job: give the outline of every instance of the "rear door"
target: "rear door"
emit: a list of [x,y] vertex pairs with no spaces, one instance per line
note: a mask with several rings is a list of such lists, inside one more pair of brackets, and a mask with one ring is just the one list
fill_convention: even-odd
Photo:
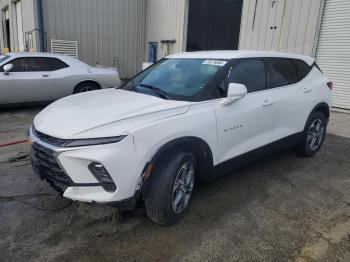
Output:
[[272,131],[273,125],[273,103],[271,91],[266,89],[266,80],[265,65],[263,59],[255,58],[247,59],[240,59],[233,64],[228,77],[228,83],[239,83],[243,84],[247,87],[248,93],[244,98],[225,106],[220,105],[220,99],[214,100],[213,104],[217,119],[218,149],[218,162],[220,163],[270,143],[273,139]]
[[53,99],[54,85],[54,79],[51,74],[51,67],[48,59],[44,57],[22,57],[20,58],[16,58],[8,62],[7,64],[13,64],[13,68],[7,76],[3,72],[3,65],[0,69],[0,89],[1,89],[0,104],[20,103],[31,102],[49,101]]
[[274,119],[274,133],[273,131],[274,140],[278,140],[284,138],[302,131],[303,129],[306,116],[309,112],[307,103],[308,99],[301,99],[301,96],[308,96],[309,89],[303,80],[306,75],[310,72],[310,68],[304,61],[285,58],[266,58],[267,74],[267,87],[273,94],[275,116]]

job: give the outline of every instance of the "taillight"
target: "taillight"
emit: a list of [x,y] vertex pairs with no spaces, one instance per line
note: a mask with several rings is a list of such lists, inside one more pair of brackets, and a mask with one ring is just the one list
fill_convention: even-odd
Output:
[[333,81],[332,83],[331,81],[327,83],[327,85],[331,91],[333,88]]

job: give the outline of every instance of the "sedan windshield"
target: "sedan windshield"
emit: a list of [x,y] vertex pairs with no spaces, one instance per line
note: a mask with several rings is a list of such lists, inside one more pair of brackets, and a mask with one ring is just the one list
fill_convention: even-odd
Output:
[[216,74],[220,68],[224,66],[228,61],[223,60],[193,59],[183,59],[175,58],[173,59],[164,59],[142,72],[131,80],[121,88],[124,89],[149,94],[154,95],[165,99],[180,98],[188,99],[199,93]]
[[5,55],[4,57],[4,55],[0,55],[0,64],[6,60],[10,57],[9,55]]

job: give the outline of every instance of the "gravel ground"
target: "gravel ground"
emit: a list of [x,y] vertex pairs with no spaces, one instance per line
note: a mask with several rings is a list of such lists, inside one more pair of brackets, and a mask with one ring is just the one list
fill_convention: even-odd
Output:
[[[191,211],[181,223],[171,227],[157,226],[148,220],[142,208],[120,216],[110,207],[77,203],[72,203],[59,197],[47,185],[36,178],[28,161],[8,162],[9,158],[15,156],[20,152],[29,152],[28,145],[24,144],[0,148],[0,196],[8,196],[30,194],[50,194],[30,198],[0,199],[0,239],[1,261],[167,261],[229,261],[350,261],[350,139],[332,135],[328,135],[321,151],[313,158],[298,158],[292,150],[279,153],[234,171],[230,174],[210,184],[199,185],[195,193]],[[0,143],[23,138],[33,117],[40,108],[19,110],[9,110],[0,112]]]

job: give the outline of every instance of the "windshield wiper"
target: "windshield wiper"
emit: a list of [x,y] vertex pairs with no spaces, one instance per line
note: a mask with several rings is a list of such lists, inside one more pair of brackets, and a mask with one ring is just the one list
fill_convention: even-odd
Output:
[[153,91],[162,98],[167,99],[168,101],[169,97],[168,93],[159,88],[156,87],[148,84],[141,84],[143,83],[139,84],[139,86],[149,89],[151,89]]

